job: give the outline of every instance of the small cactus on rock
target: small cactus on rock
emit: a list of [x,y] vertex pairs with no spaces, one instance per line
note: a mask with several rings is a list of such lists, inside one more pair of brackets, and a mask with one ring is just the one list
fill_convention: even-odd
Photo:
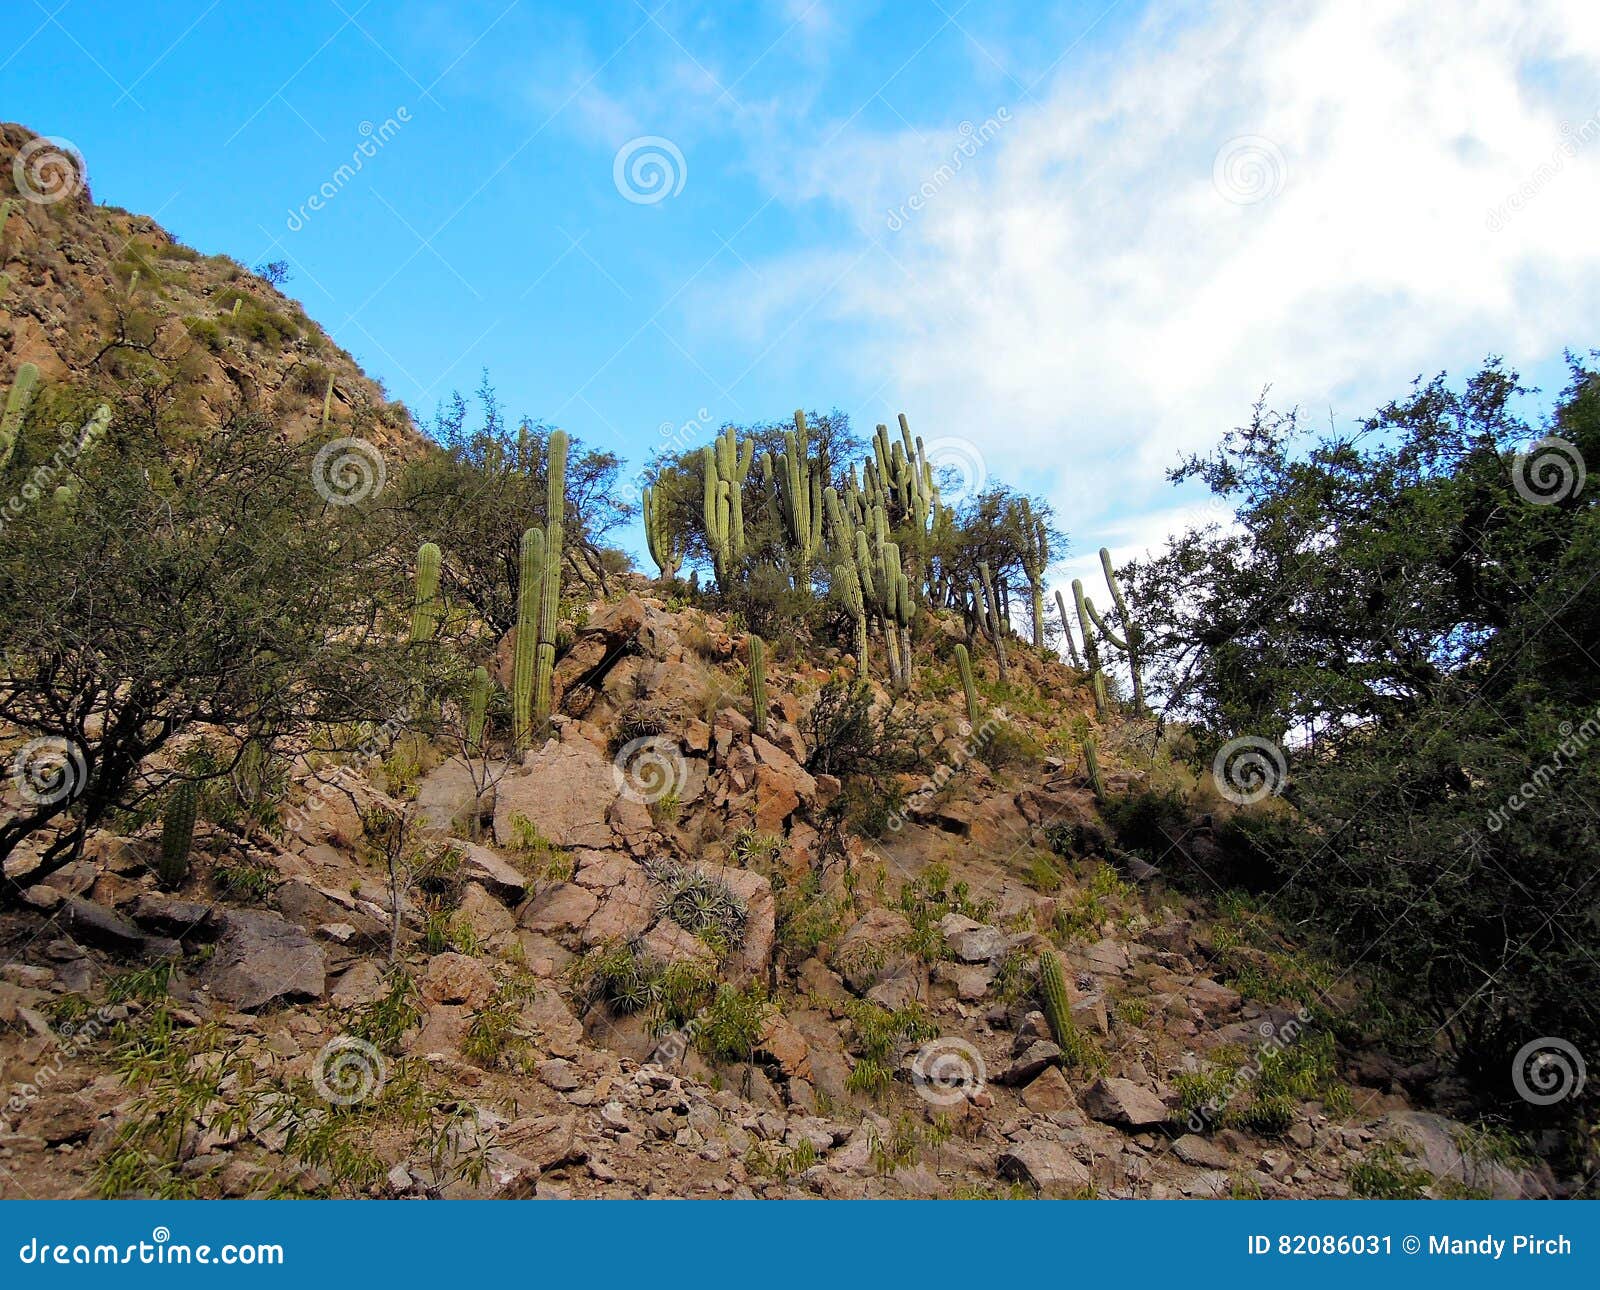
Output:
[[0,419],[0,470],[8,464],[15,448],[22,424],[37,388],[39,376],[38,368],[33,363],[23,363],[18,368]]
[[964,691],[969,722],[975,729],[980,723],[981,709],[978,695],[976,690],[969,652],[964,644],[958,642],[955,646],[955,655]]
[[1079,1051],[1081,1045],[1075,1024],[1072,1019],[1066,983],[1059,959],[1053,951],[1046,951],[1040,955],[1038,966],[1041,992],[1046,1018],[1055,1041],[1065,1055]]
[[197,782],[187,781],[177,786],[168,798],[164,814],[158,870],[158,879],[164,887],[173,888],[180,886],[189,874],[193,839],[198,809],[199,791]]
[[410,640],[412,644],[427,641],[433,637],[440,615],[441,603],[438,592],[442,560],[441,548],[431,542],[425,542],[419,547],[416,558],[415,591]]

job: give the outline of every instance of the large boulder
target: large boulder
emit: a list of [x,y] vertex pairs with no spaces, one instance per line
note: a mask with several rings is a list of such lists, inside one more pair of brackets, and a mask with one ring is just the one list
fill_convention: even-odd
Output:
[[494,818],[495,838],[502,846],[512,843],[516,836],[513,820],[519,815],[527,819],[545,839],[562,848],[610,848],[614,840],[606,812],[621,793],[612,763],[596,746],[579,737],[552,742],[529,754],[522,770],[503,779],[498,786]]
[[230,910],[225,916],[224,931],[209,962],[200,970],[200,983],[215,997],[245,1012],[279,999],[321,999],[326,986],[326,963],[322,949],[300,927],[266,911]]

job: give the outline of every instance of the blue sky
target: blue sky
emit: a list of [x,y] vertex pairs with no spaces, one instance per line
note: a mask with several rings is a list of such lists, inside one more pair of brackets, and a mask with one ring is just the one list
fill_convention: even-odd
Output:
[[[770,0],[764,4],[312,1],[282,5],[18,0],[7,13],[16,46],[0,68],[0,114],[79,147],[97,199],[150,214],[191,245],[246,261],[289,260],[292,295],[421,418],[487,368],[509,407],[643,462],[669,425],[777,419],[799,406],[846,409],[863,431],[901,411],[956,464],[1049,496],[1074,542],[1067,577],[1102,543],[1132,555],[1197,510],[1162,482],[1162,468],[1241,421],[1258,391],[1348,424],[1425,372],[1464,371],[1494,351],[1558,387],[1561,349],[1592,345],[1600,275],[1600,13],[1591,0],[1429,3],[997,3]],[[360,173],[334,178],[366,139]]]

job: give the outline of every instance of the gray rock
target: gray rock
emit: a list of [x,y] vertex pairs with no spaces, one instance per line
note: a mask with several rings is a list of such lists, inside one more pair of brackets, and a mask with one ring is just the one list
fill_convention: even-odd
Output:
[[1008,947],[1008,937],[998,928],[952,913],[941,919],[939,925],[946,943],[958,961],[969,964],[987,963],[999,957]]
[[163,936],[189,941],[214,941],[223,931],[222,911],[202,902],[181,900],[149,892],[140,892],[127,908],[128,915],[139,925]]
[[225,928],[212,959],[201,969],[200,980],[213,996],[247,1012],[280,998],[316,1000],[323,996],[326,985],[326,962],[323,951],[301,928],[270,912],[232,909],[225,914]]
[[1234,1163],[1228,1153],[1215,1143],[1203,1137],[1186,1133],[1174,1142],[1172,1148],[1174,1155],[1181,1161],[1196,1168],[1216,1170],[1226,1170]]
[[1083,1095],[1083,1106],[1087,1113],[1097,1120],[1129,1128],[1147,1128],[1165,1123],[1168,1118],[1167,1108],[1153,1092],[1128,1079],[1116,1078],[1103,1078],[1096,1081]]
[[453,839],[451,844],[462,853],[461,877],[477,882],[503,902],[513,905],[518,904],[526,897],[528,883],[523,874],[510,863],[488,848],[458,839]]
[[1048,1067],[1058,1062],[1063,1054],[1059,1046],[1049,1040],[1035,1040],[1027,1045],[1000,1076],[998,1082],[1005,1085],[1028,1084]]
[[1064,1199],[1079,1195],[1092,1186],[1090,1172],[1061,1141],[1034,1139],[1014,1145],[999,1156],[997,1164],[999,1176],[1031,1185],[1045,1198]]

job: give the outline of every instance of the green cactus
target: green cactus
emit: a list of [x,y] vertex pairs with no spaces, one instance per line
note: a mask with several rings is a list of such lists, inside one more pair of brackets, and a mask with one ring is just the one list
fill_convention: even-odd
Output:
[[1069,997],[1063,971],[1056,953],[1047,950],[1039,956],[1038,967],[1041,993],[1046,1018],[1055,1041],[1065,1054],[1073,1054],[1081,1051],[1082,1043],[1071,1015]]
[[955,646],[955,655],[964,691],[969,722],[975,729],[980,725],[981,713],[980,703],[975,684],[969,653],[965,645],[958,642]]
[[1030,589],[1034,647],[1042,650],[1044,646],[1044,621],[1043,578],[1049,564],[1048,528],[1043,518],[1034,517],[1029,500],[1025,497],[1019,501],[1019,528],[1018,537],[1022,554],[1021,561]]
[[668,582],[675,580],[684,555],[681,535],[673,531],[660,494],[654,487],[645,486],[642,498],[642,515],[649,553],[658,566],[662,580]]
[[415,591],[410,638],[412,644],[432,640],[440,616],[442,603],[438,593],[442,561],[441,549],[433,542],[425,542],[419,547],[416,558]]
[[1108,706],[1099,650],[1095,635],[1094,625],[1097,620],[1084,592],[1081,580],[1075,579],[1072,584],[1077,614],[1083,637],[1083,652],[1090,679],[1098,713],[1103,716]]
[[[1146,710],[1140,653],[1141,631],[1132,618],[1121,588],[1114,572],[1109,550],[1103,546],[1099,551],[1099,557],[1123,632],[1120,639],[1096,617],[1097,624],[1110,643],[1126,655],[1129,663],[1134,711],[1136,716],[1143,716]],[[1093,615],[1094,609],[1091,601],[1087,606]]]
[[768,714],[765,665],[766,653],[765,643],[759,635],[751,634],[748,641],[749,676],[753,708],[752,727],[756,735],[766,736]]
[[550,434],[547,446],[547,476],[546,523],[537,625],[537,641],[531,715],[533,730],[541,735],[548,730],[552,704],[552,689],[564,538],[565,482],[569,440],[565,431],[555,430]]
[[180,885],[189,875],[192,846],[198,809],[199,787],[195,781],[187,781],[177,786],[169,796],[165,807],[157,874],[162,885],[172,889]]
[[808,582],[815,556],[821,545],[824,507],[822,492],[822,471],[808,457],[808,429],[803,411],[795,410],[793,431],[785,431],[785,450],[774,463],[769,459],[767,471],[776,477],[779,508],[790,544],[796,554],[798,567],[797,580],[802,586]]
[[754,439],[739,446],[734,428],[730,426],[716,439],[715,446],[702,449],[702,462],[705,479],[703,515],[708,545],[711,549],[719,589],[726,591],[745,552],[745,534],[743,518],[743,487],[754,460]]
[[518,607],[513,656],[512,715],[512,736],[514,748],[521,753],[530,746],[532,734],[532,703],[538,647],[538,631],[545,565],[545,532],[537,528],[530,528],[523,533],[520,548]]
[[23,363],[18,368],[0,419],[0,470],[10,462],[26,414],[37,388],[39,377],[38,367],[31,363]]
[[834,568],[833,585],[854,621],[854,649],[856,660],[857,675],[864,680],[868,675],[868,626],[867,609],[855,560],[851,557],[841,560]]
[[1096,801],[1103,801],[1105,797],[1105,790],[1098,761],[1097,738],[1092,732],[1082,737],[1082,746],[1089,782]]
[[1005,638],[1008,633],[1008,627],[1001,611],[989,565],[982,561],[979,565],[979,581],[974,590],[980,625],[984,627],[995,648],[999,679],[1002,686],[1010,684],[1005,648]]
[[330,374],[327,383],[322,407],[321,424],[323,432],[327,431],[329,423],[331,410],[331,404],[334,388],[334,377]]
[[1063,629],[1069,660],[1073,667],[1081,670],[1082,662],[1073,635],[1064,597],[1058,586],[1055,591],[1055,598]]
[[467,701],[465,734],[468,751],[482,752],[487,724],[488,709],[492,688],[491,678],[487,668],[480,665],[473,671]]

